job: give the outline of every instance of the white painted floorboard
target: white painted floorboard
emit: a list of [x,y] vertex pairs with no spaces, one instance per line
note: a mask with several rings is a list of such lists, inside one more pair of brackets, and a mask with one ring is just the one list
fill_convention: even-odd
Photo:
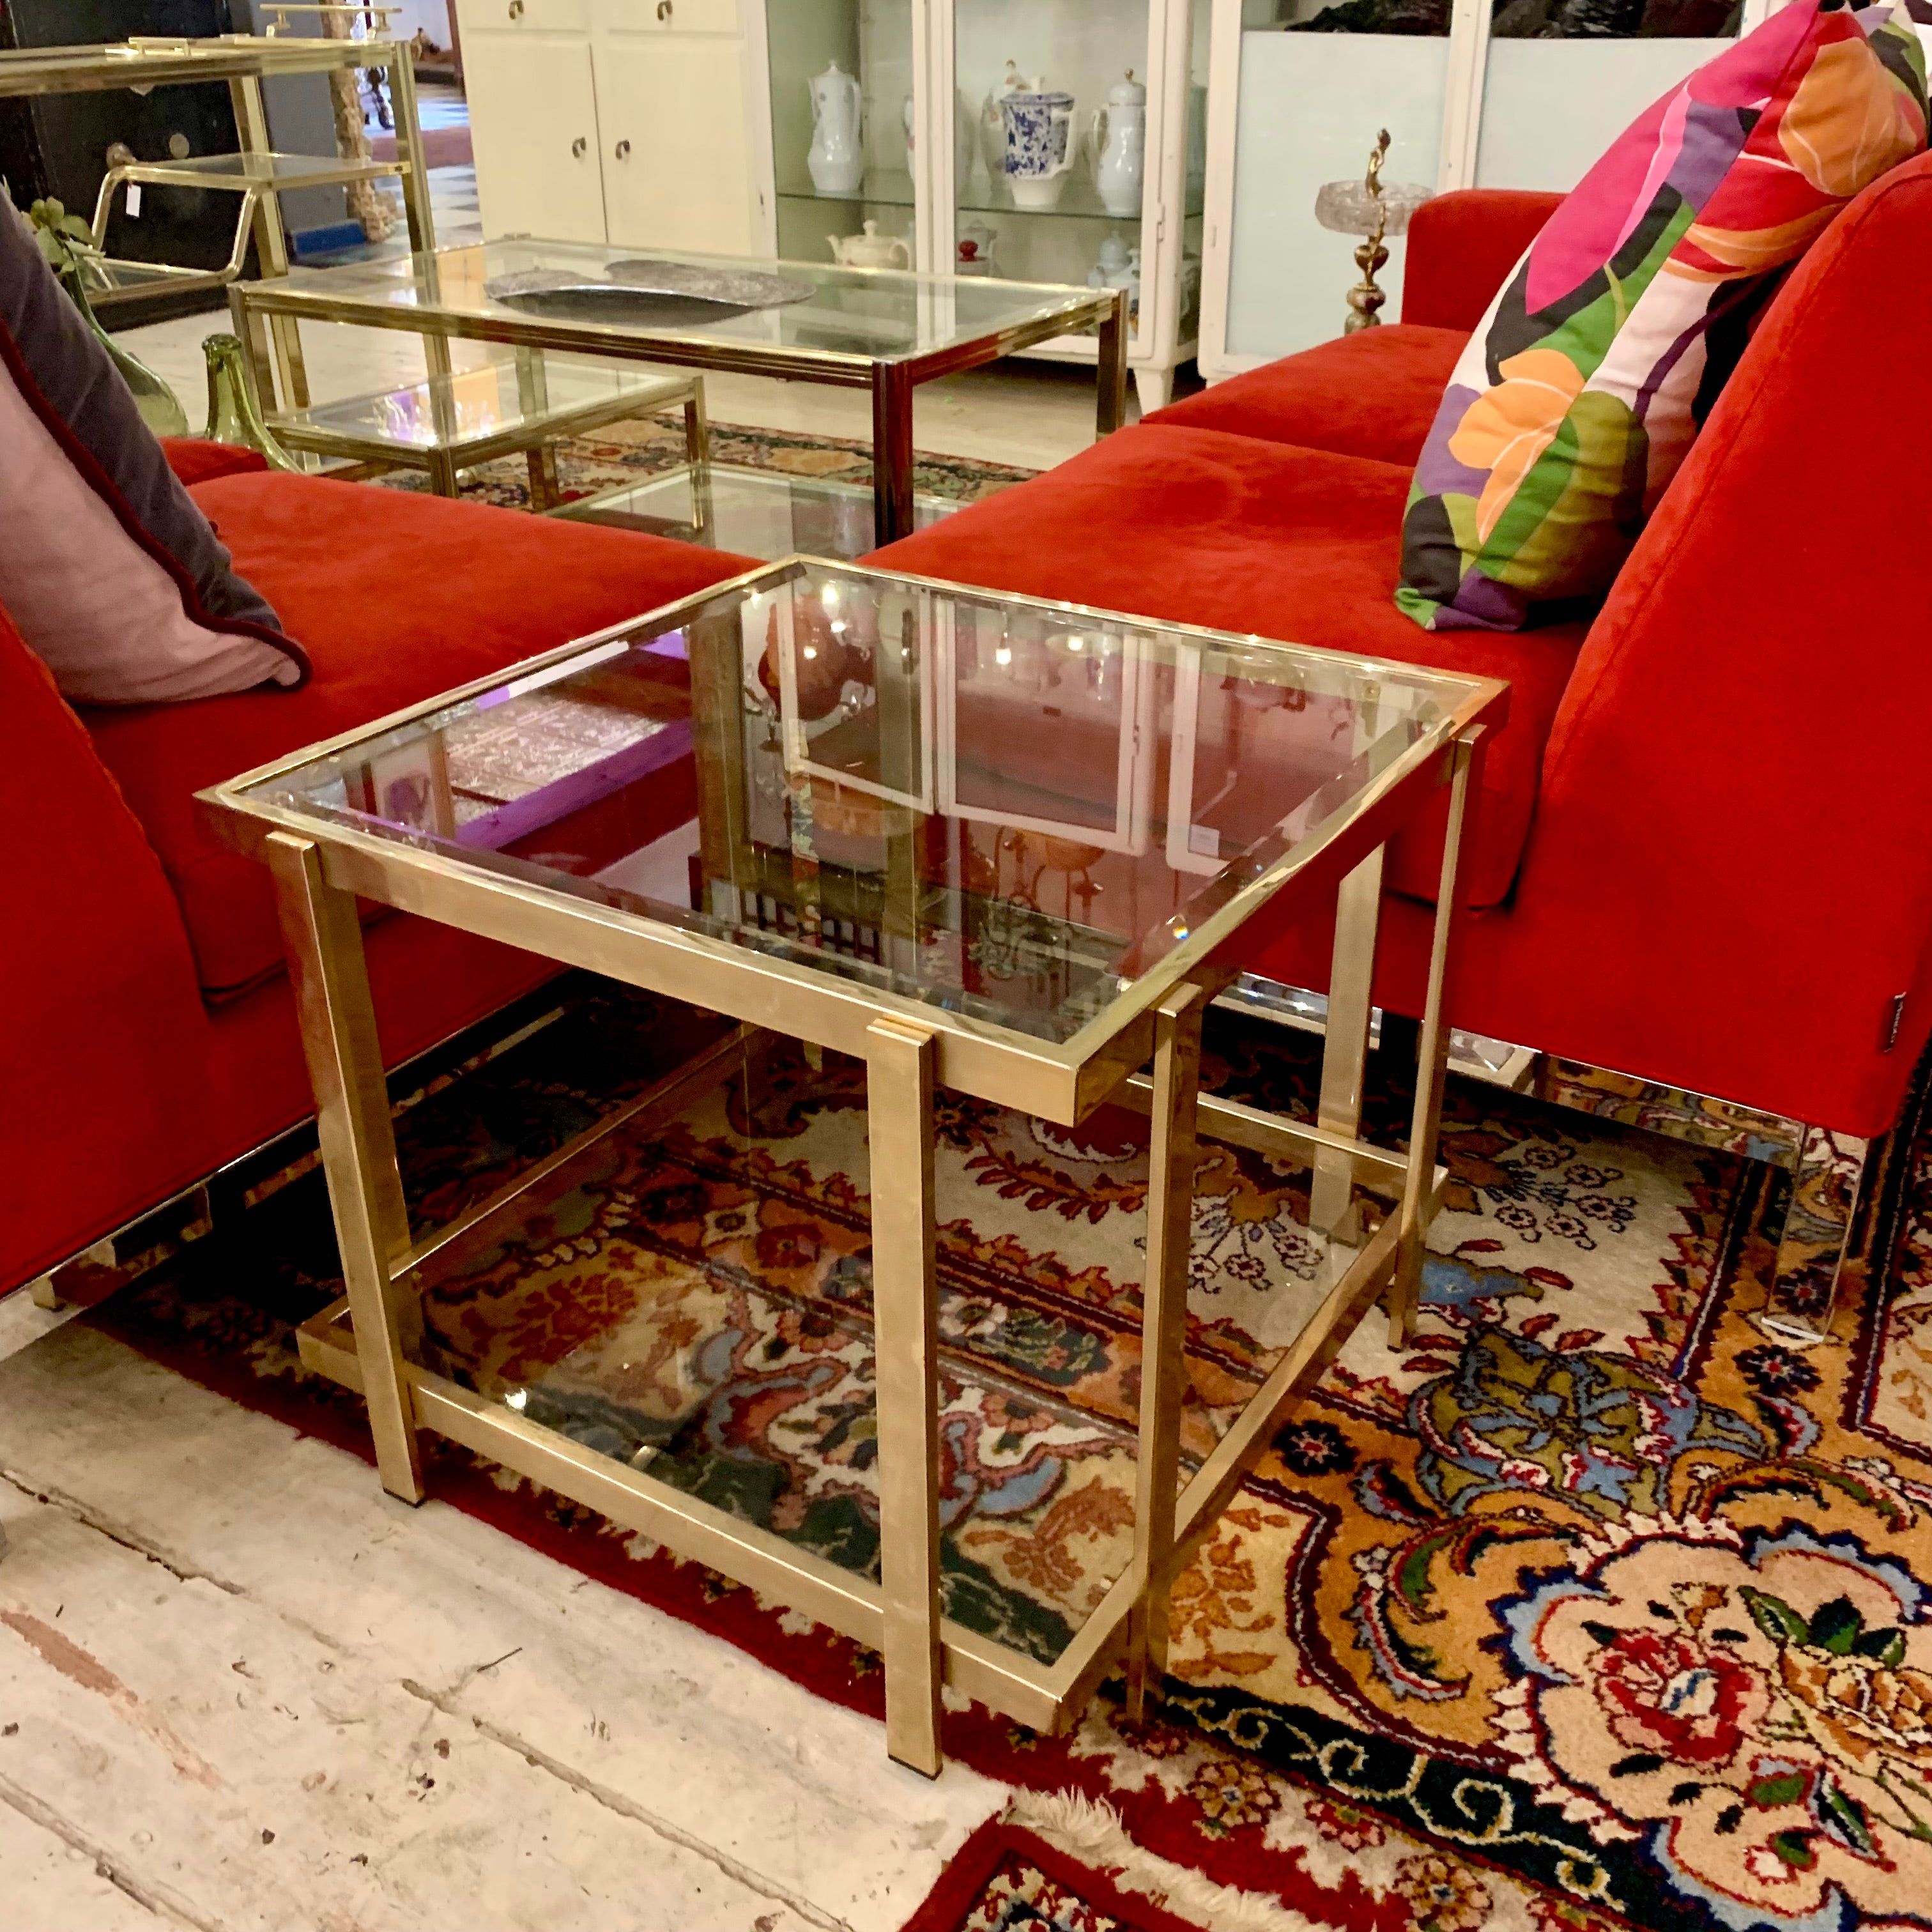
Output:
[[0,1925],[115,1932],[129,1924],[372,1932],[418,1927],[614,1932],[800,1932],[806,1926],[893,1932],[973,1827],[1004,1803],[1004,1789],[956,1765],[932,1784],[889,1762],[879,1726],[821,1702],[732,1648],[591,1581],[435,1501],[412,1510],[381,1495],[368,1466],[202,1390],[80,1324],[44,1336],[0,1366],[0,1520],[11,1542],[0,1584]]

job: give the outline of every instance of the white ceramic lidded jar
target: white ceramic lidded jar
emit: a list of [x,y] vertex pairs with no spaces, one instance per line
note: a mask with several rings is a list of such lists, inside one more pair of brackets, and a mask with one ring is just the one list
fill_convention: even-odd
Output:
[[1099,150],[1095,169],[1096,184],[1106,212],[1118,218],[1138,215],[1142,212],[1144,178],[1147,91],[1129,69],[1123,80],[1113,86],[1100,118]]
[[862,141],[862,94],[857,78],[843,71],[834,60],[825,72],[808,81],[814,112],[814,135],[808,156],[808,167],[815,188],[824,194],[851,194],[861,187],[865,166]]

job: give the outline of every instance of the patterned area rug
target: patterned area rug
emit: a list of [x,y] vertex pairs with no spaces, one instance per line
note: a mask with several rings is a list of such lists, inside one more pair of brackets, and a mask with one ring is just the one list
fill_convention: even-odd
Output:
[[[610,424],[590,435],[563,440],[557,445],[560,482],[565,501],[599,494],[683,465],[686,457],[682,416],[634,418]],[[872,476],[870,442],[713,422],[710,426],[710,452],[714,463],[735,468],[767,470],[813,480],[838,482],[869,487]],[[915,492],[964,504],[1034,476],[1030,469],[916,452],[914,481]],[[466,499],[521,510],[530,508],[527,466],[522,456],[497,459],[464,474],[460,493]],[[388,487],[426,491],[429,481],[422,472],[396,470],[374,479]]]
[[[1763,1304],[1768,1190],[1756,1166],[1470,1084],[1453,1083],[1442,1147],[1452,1174],[1415,1346],[1391,1356],[1372,1317],[1263,1462],[1177,1586],[1172,1677],[1160,1720],[1131,1730],[1103,1696],[1070,1737],[1040,1739],[972,1707],[948,1713],[946,1749],[1022,1791],[1076,1793],[1112,1807],[1134,1844],[1194,1874],[1280,1902],[1270,1922],[1471,1932],[1479,1928],[1820,1932],[1932,1925],[1932,1154],[1912,1171],[1889,1306],[1868,1310],[1863,1270],[1851,1271],[1845,1346],[1800,1354],[1766,1341],[1747,1318]],[[612,1136],[596,1162],[490,1249],[470,1248],[431,1298],[431,1331],[449,1367],[578,1435],[857,1569],[874,1562],[862,1084],[850,1068],[776,1058],[756,1083],[650,1136]],[[947,1342],[946,1582],[952,1615],[1052,1655],[1123,1560],[1144,1172],[1144,1126],[1103,1113],[1076,1135],[949,1100],[939,1150]],[[87,1318],[211,1387],[366,1455],[358,1402],[298,1370],[290,1330],[338,1292],[323,1191],[310,1174],[249,1216],[247,1253],[188,1253]],[[517,1049],[404,1114],[405,1178],[419,1224],[442,1221],[688,1051],[691,1022],[652,1001],[600,989]],[[877,1661],[854,1646],[445,1444],[429,1458],[433,1491],[592,1575],[720,1634],[831,1698],[876,1711]],[[1277,1347],[1276,1312],[1306,1290],[1306,1175],[1210,1144],[1196,1190],[1187,1442],[1198,1455]],[[1314,1042],[1217,1012],[1208,1032],[1207,1076],[1232,1096],[1305,1116],[1314,1090]],[[1402,1081],[1378,1064],[1370,1130],[1393,1142],[1406,1114]]]

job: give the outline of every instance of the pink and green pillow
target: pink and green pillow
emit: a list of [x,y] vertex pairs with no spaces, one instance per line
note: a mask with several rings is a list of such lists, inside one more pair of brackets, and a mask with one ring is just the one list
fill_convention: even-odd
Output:
[[1903,6],[1851,11],[1839,0],[1796,0],[1648,110],[1596,164],[1536,238],[1474,334],[1451,378],[1416,471],[1404,524],[1400,608],[1426,628],[1510,630],[1572,614],[1606,591],[1705,419],[1784,274],[1852,196],[1927,146],[1927,77],[1924,51]]

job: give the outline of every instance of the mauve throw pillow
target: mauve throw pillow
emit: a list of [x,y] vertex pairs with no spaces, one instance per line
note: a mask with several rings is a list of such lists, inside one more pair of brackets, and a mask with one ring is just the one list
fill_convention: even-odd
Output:
[[227,551],[175,476],[111,361],[44,262],[23,217],[0,202],[0,607],[52,673],[63,694],[76,703],[124,704],[187,699],[268,686],[292,687],[307,681],[308,661],[258,592],[233,572]]
[[[1850,198],[1927,145],[1927,82],[1924,51],[1902,7],[1850,10],[1841,0],[1795,0],[1654,104],[1617,140],[1552,215],[1505,284],[1457,364],[1417,468],[1405,520],[1400,608],[1426,628],[1510,630],[1568,614],[1607,591],[1789,270]],[[1876,353],[1875,345],[1846,344],[1847,355]]]

